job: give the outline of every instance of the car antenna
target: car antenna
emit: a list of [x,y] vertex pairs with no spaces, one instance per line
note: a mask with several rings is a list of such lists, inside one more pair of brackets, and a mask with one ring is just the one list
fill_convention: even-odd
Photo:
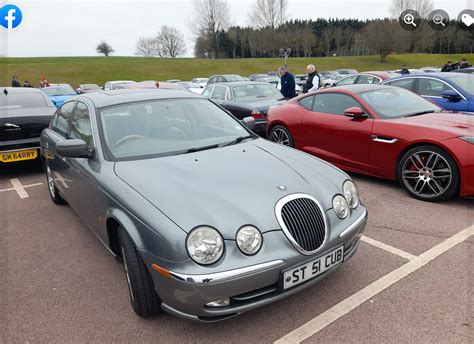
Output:
[[8,93],[7,89],[4,89],[4,92],[3,92],[5,95],[6,97],[8,94]]

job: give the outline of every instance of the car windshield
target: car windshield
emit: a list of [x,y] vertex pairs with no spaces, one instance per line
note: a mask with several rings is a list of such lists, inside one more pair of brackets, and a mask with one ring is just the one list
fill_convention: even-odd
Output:
[[72,89],[72,87],[68,85],[63,85],[65,86],[56,86],[44,88],[42,90],[49,96],[54,96],[73,95],[77,93]]
[[391,119],[404,117],[433,112],[438,112],[442,110],[434,104],[415,94],[410,91],[401,88],[391,87],[364,92],[359,94],[362,99],[376,112],[381,119]]
[[26,93],[21,93],[7,92],[6,95],[2,88],[2,92],[0,92],[0,109],[13,108],[26,108],[43,107],[47,106],[46,100],[43,97],[39,92],[24,94]]
[[235,100],[246,100],[266,98],[275,98],[282,97],[281,93],[277,90],[273,84],[247,84],[249,85],[236,86],[232,88]]
[[101,88],[98,85],[94,84],[85,84],[81,85],[81,87],[83,90],[97,90]]
[[454,75],[449,77],[449,79],[453,84],[467,93],[471,96],[474,97],[474,75],[468,74],[462,74],[458,75]]
[[200,150],[217,148],[235,141],[240,138],[253,138],[246,128],[220,108],[208,100],[195,98],[197,99],[165,99],[117,105],[100,109],[100,118],[107,151],[117,160],[132,160],[161,157],[195,152]]
[[241,81],[245,81],[245,79],[239,75],[226,75],[225,78],[227,82]]

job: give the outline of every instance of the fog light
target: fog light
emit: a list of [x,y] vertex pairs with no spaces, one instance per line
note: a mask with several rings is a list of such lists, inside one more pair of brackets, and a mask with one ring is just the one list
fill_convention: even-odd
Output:
[[212,302],[207,303],[206,306],[213,307],[224,307],[229,305],[230,303],[230,299],[228,298],[224,298],[222,299],[216,300]]

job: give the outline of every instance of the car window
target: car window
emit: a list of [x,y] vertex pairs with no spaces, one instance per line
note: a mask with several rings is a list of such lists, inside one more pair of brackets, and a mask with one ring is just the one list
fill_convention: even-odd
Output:
[[442,92],[446,90],[453,90],[451,87],[442,82],[437,80],[424,78],[420,78],[418,84],[418,94],[424,96],[441,97]]
[[356,83],[359,84],[377,84],[382,80],[379,78],[374,76],[368,75],[360,75]]
[[299,104],[305,108],[310,111],[313,111],[313,104],[315,96],[308,96],[299,100]]
[[208,84],[211,84],[216,82],[216,77],[212,77],[208,80]]
[[212,94],[211,99],[216,100],[225,100],[226,91],[226,87],[220,86],[216,86]]
[[87,106],[82,102],[78,102],[72,118],[70,132],[69,137],[73,139],[81,139],[85,141],[91,148],[92,144],[92,130],[89,110]]
[[69,121],[73,110],[75,105],[75,101],[69,101],[71,102],[64,103],[59,109],[57,113],[57,118],[54,123],[53,121],[53,125],[52,129],[56,132],[62,136],[66,138],[69,130]]
[[232,91],[234,96],[234,99],[238,101],[243,100],[252,100],[268,98],[277,98],[282,97],[281,93],[271,84],[249,84],[245,85],[237,86],[232,87]]
[[337,86],[349,85],[353,84],[355,80],[357,77],[357,75],[353,75],[355,76],[352,76],[345,78],[341,80],[337,83]]
[[214,88],[214,86],[208,86],[210,87],[206,87],[202,94],[202,95],[206,97],[210,97],[210,95],[211,95]]
[[20,93],[16,93],[13,91],[9,92],[2,89],[2,92],[0,92],[0,109],[15,108],[25,108],[44,107],[49,105],[46,101],[43,95],[39,92]]
[[330,114],[343,115],[345,110],[351,107],[358,107],[362,108],[361,104],[356,101],[355,99],[350,96],[338,93],[323,93],[315,96],[315,100],[313,106],[313,111],[318,112],[326,113]]
[[461,74],[459,75],[454,75],[449,77],[450,82],[463,91],[463,92],[467,93],[472,97],[474,97],[474,76],[470,74]]
[[225,82],[226,81],[224,77],[218,77],[217,80],[217,82]]
[[409,90],[413,90],[413,86],[415,81],[415,78],[405,78],[407,79],[402,78],[400,79],[394,80],[385,84],[389,85],[399,87]]

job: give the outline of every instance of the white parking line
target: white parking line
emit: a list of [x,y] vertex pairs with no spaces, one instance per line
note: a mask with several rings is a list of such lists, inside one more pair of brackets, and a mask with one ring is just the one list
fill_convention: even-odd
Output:
[[19,179],[15,178],[10,180],[10,181],[13,186],[14,187],[0,190],[0,192],[16,191],[20,198],[24,199],[29,197],[25,189],[28,188],[42,185],[44,183],[37,183],[26,185],[22,185]]
[[366,301],[372,298],[395,283],[424,266],[447,251],[464,241],[474,234],[474,225],[449,238],[393,271],[354,294],[350,296],[293,331],[274,342],[278,344],[287,343],[298,343],[314,335],[341,317],[347,314]]
[[391,246],[379,241],[370,238],[366,236],[361,236],[361,240],[371,245],[379,248],[389,252],[395,255],[399,256],[408,260],[412,260],[416,258],[416,256]]

